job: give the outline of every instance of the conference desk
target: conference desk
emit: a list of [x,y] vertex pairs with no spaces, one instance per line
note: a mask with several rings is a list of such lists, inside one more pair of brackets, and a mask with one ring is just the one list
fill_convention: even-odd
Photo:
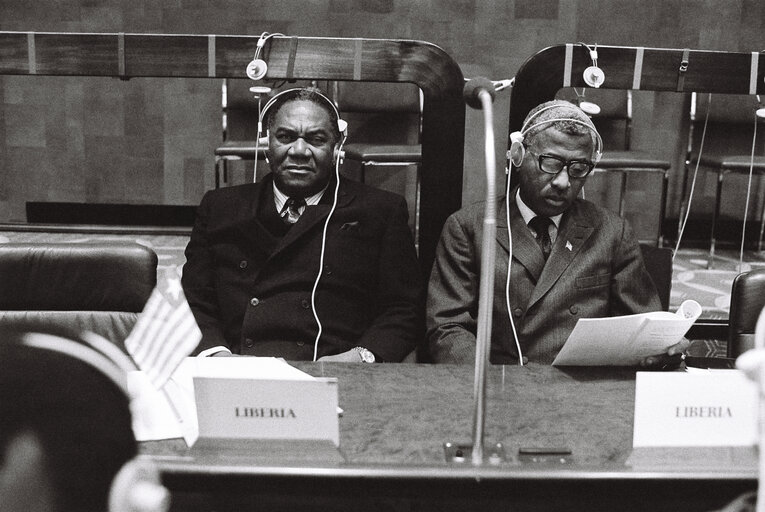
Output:
[[[655,511],[715,510],[745,491],[757,489],[757,466],[716,459],[718,452],[695,462],[670,450],[665,460],[649,460],[636,467],[627,464],[632,448],[635,370],[620,368],[581,368],[559,369],[547,366],[491,367],[487,375],[486,442],[503,444],[507,461],[473,467],[468,453],[467,462],[446,462],[443,443],[471,443],[473,415],[473,367],[456,365],[292,363],[316,377],[337,377],[339,384],[341,458],[311,450],[242,450],[238,453],[193,454],[178,440],[144,443],[141,449],[159,464],[166,484],[174,493],[175,510],[588,510]],[[520,447],[569,448],[571,455],[530,458],[518,455]]]

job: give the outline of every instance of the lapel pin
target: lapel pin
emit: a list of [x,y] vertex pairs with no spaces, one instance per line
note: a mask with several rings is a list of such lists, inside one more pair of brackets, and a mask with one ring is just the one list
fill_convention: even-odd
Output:
[[569,242],[571,241],[567,241],[565,247],[570,251],[572,251],[573,248],[571,243]]

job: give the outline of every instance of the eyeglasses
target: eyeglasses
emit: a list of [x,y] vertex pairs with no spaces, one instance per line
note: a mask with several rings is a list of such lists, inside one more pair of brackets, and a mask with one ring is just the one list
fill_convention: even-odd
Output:
[[537,155],[531,151],[528,152],[538,157],[538,166],[541,171],[548,174],[556,175],[566,168],[569,177],[580,179],[586,177],[596,165],[588,160],[567,160],[558,156],[546,154]]

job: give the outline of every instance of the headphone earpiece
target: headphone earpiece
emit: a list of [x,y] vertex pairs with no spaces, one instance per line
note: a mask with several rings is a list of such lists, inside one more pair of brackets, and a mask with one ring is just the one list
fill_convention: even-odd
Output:
[[246,68],[246,74],[250,79],[255,80],[260,80],[266,76],[268,68],[267,63],[261,59],[257,58],[249,62]]
[[515,167],[520,167],[525,156],[525,148],[523,144],[524,136],[522,132],[517,131],[510,133],[511,147],[508,153],[510,160]]
[[254,56],[252,61],[249,62],[246,68],[246,75],[253,80],[261,80],[266,76],[268,68],[267,63],[262,59],[260,57],[266,42],[271,38],[275,36],[284,36],[280,33],[273,33],[263,32],[258,39]]

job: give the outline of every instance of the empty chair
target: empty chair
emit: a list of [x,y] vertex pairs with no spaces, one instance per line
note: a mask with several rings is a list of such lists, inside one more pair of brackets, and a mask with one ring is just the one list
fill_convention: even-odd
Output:
[[[257,132],[258,104],[254,94],[250,89],[256,83],[249,79],[227,79],[222,82],[221,96],[222,100],[222,142],[215,150],[215,188],[228,184],[229,178],[229,162],[236,161],[255,161],[256,157],[255,141]],[[269,97],[263,96],[261,103],[266,103]]]
[[[368,171],[377,168],[390,168],[406,166],[412,166],[416,169],[412,179],[414,186],[414,200],[409,202],[413,212],[415,242],[418,240],[419,186],[419,169],[422,159],[422,147],[420,143],[423,98],[420,90],[416,85],[408,83],[341,82],[334,82],[332,86],[332,97],[342,116],[349,124],[349,136],[344,148],[344,156],[346,163],[356,163],[359,169],[359,181],[366,182]],[[408,196],[404,190],[393,190],[403,195]]]
[[92,244],[81,243],[39,244],[0,244],[0,327],[26,331],[59,332],[74,332],[91,331],[112,341],[121,347],[156,284],[158,258],[150,248],[134,243]]
[[577,104],[590,115],[604,142],[604,153],[594,172],[605,171],[617,172],[621,175],[618,208],[619,215],[623,217],[626,210],[628,175],[638,173],[657,173],[661,179],[659,203],[659,214],[657,224],[656,245],[661,246],[663,242],[662,227],[664,222],[669,171],[671,164],[669,160],[645,151],[633,150],[632,145],[633,97],[632,90],[598,89],[586,89],[579,95],[572,89],[562,89],[558,95],[561,99],[566,99]]
[[[714,206],[712,212],[709,255],[707,267],[712,268],[715,251],[717,232],[717,225],[721,212],[724,177],[729,174],[749,174],[751,165],[753,173],[761,176],[765,171],[765,155],[762,150],[765,145],[765,126],[762,126],[763,119],[756,115],[761,106],[756,97],[741,95],[714,95],[693,93],[691,99],[689,135],[683,185],[683,201],[680,218],[683,219],[687,205],[686,193],[687,183],[697,164],[716,173],[717,179]],[[760,216],[760,228],[758,242],[758,250],[762,250],[763,227],[765,229],[765,203]],[[731,201],[737,216],[743,218],[745,201]],[[753,140],[756,128],[757,139]],[[700,143],[704,136],[703,149]],[[754,143],[754,157],[751,155]],[[702,148],[700,160],[698,153]],[[746,193],[746,185],[742,190]]]
[[736,275],[732,286],[729,322],[727,352],[728,357],[733,358],[754,347],[754,333],[756,324],[760,314],[765,306],[765,269],[757,269]]

